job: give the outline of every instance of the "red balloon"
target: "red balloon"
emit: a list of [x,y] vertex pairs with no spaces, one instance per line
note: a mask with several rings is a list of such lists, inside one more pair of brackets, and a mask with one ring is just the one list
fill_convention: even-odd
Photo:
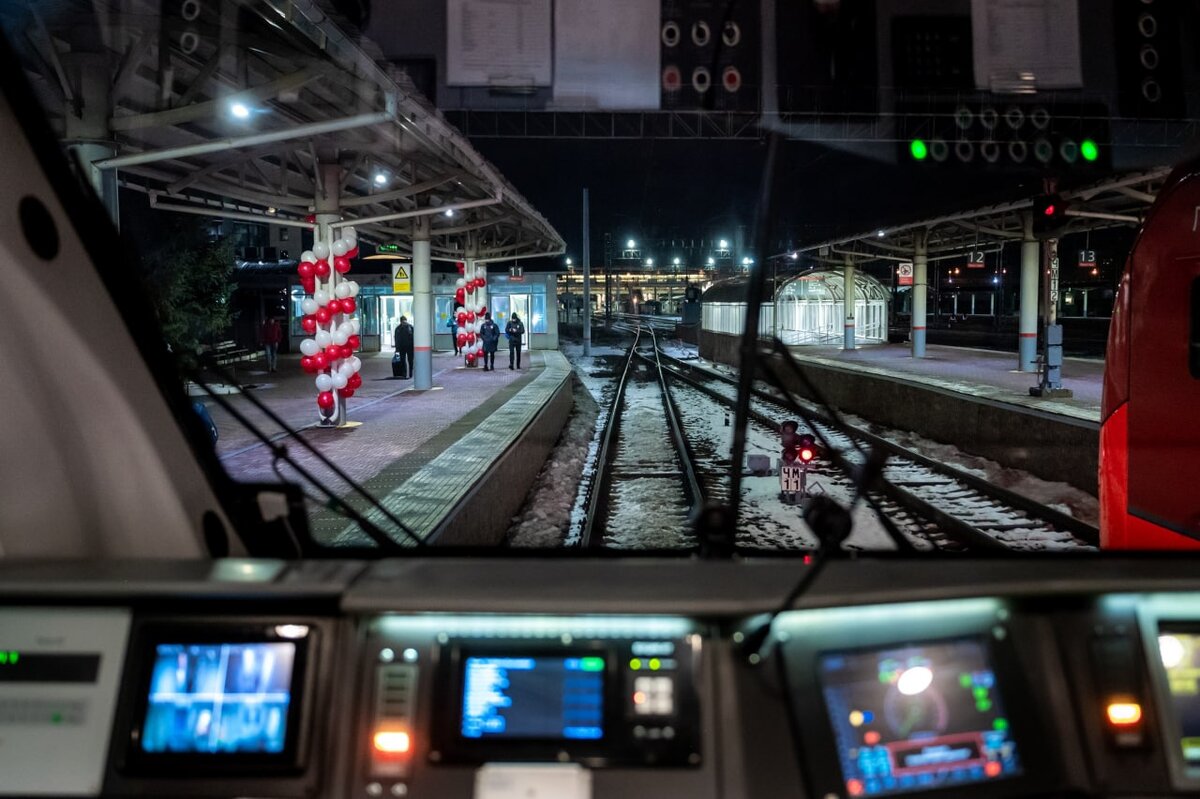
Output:
[[465,299],[465,288],[457,288],[455,293],[456,303],[460,305],[464,303]]
[[467,334],[467,345],[473,345],[476,339],[476,335],[473,331]]
[[302,356],[300,360],[300,365],[303,371],[310,374],[316,371],[315,366],[312,361],[312,358],[308,356]]
[[474,322],[476,317],[473,311],[466,312],[467,322]]
[[359,253],[359,247],[356,245],[346,253],[345,257],[348,259],[353,259],[358,257]]
[[473,353],[466,353],[465,359],[468,364],[474,364],[477,356]]
[[457,271],[460,275],[465,273],[465,262],[456,262]]
[[359,335],[355,334],[349,336],[347,341],[347,345],[350,346],[353,350],[357,350],[361,345],[361,340]]
[[345,388],[338,389],[338,393],[341,397],[346,398],[351,398],[354,394],[354,389],[349,387],[349,383]]
[[488,310],[486,306],[486,305],[481,307],[481,309],[478,313],[478,317],[483,317],[487,314]]
[[342,357],[342,348],[338,345],[331,344],[326,347],[324,351],[328,361],[331,362]]
[[315,316],[307,315],[301,318],[301,326],[305,333],[310,334],[315,333],[317,326],[317,321]]
[[310,295],[314,293],[315,289],[315,278],[301,278],[301,285],[305,293]]
[[466,346],[467,342],[467,333],[459,333],[456,339],[457,343],[460,348]]
[[331,314],[336,314],[342,312],[342,300],[334,298],[329,300],[329,301],[325,307],[328,309]]
[[317,403],[320,408],[324,410],[328,410],[334,408],[334,397],[332,392],[325,391],[319,393],[317,397]]
[[329,367],[329,360],[324,352],[318,352],[317,354],[311,357],[311,359],[316,371],[322,371]]
[[315,215],[311,214],[306,217],[306,222],[309,224],[316,224],[316,219]]
[[315,317],[318,323],[323,324],[328,323],[332,315],[328,307],[320,307],[315,313]]
[[362,386],[362,379],[359,373],[356,372],[350,376],[347,383],[348,387],[356,389]]
[[348,344],[340,346],[340,358],[347,359],[354,356],[354,349]]
[[465,325],[467,321],[467,315],[465,311],[459,311],[456,316],[457,322],[459,326]]
[[302,262],[298,265],[297,270],[298,274],[303,278],[312,277],[315,272],[314,264],[307,262]]
[[350,271],[351,265],[348,257],[344,256],[335,256],[333,264],[335,270],[340,274],[344,274],[349,271]]
[[328,261],[324,260],[318,260],[314,265],[314,272],[315,276],[324,279],[330,274],[330,267]]
[[356,310],[356,300],[352,297],[348,297],[341,300],[341,304],[342,312],[347,314],[352,313]]

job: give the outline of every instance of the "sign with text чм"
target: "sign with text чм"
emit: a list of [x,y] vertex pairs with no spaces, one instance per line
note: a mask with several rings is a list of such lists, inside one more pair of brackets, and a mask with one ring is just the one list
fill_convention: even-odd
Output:
[[412,292],[411,281],[411,277],[408,264],[396,263],[392,267],[392,287],[393,293],[402,294],[407,294]]

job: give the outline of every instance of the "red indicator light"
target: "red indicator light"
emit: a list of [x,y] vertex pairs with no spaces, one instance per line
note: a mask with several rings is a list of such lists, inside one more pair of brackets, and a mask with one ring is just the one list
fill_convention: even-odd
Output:
[[411,742],[408,732],[400,730],[379,730],[374,734],[373,743],[376,752],[394,755],[409,753]]
[[805,462],[810,462],[815,456],[815,452],[811,449],[805,448],[800,450],[799,455],[800,459]]
[[847,794],[851,796],[861,796],[864,789],[863,783],[859,780],[855,779],[850,779],[846,783]]
[[1054,204],[1050,204],[1045,207],[1043,212],[1045,216],[1053,216],[1056,212],[1056,207]]
[[985,764],[984,770],[987,777],[996,777],[1000,775],[1002,770],[1002,767],[1000,763],[995,761],[990,761]]
[[872,730],[864,733],[864,741],[867,745],[872,746],[877,745],[881,739],[880,732]]

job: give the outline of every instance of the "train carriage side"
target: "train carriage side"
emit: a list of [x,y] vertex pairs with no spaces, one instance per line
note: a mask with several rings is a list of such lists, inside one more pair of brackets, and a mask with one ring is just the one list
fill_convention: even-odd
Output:
[[1100,458],[1101,546],[1116,549],[1200,549],[1200,390],[1200,161],[1178,169],[1168,180],[1146,220],[1127,261],[1110,330],[1103,395]]

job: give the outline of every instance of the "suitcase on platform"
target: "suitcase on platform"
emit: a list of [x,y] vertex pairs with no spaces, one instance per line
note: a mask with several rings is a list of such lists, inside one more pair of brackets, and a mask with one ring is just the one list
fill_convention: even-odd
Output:
[[403,360],[400,353],[394,353],[391,364],[392,368],[392,376],[395,378],[403,378],[406,376],[402,372]]

